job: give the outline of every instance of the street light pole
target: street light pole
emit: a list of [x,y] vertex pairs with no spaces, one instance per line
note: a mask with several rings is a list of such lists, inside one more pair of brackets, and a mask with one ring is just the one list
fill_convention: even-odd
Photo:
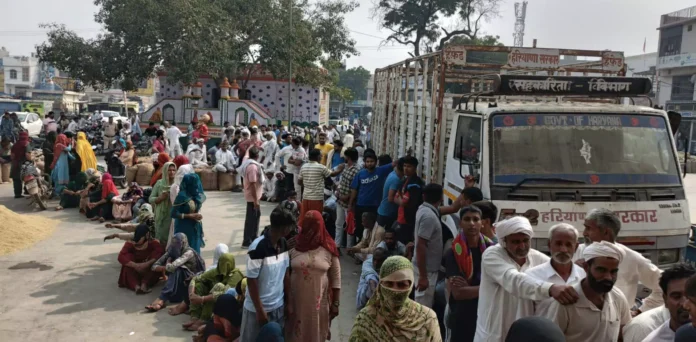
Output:
[[292,124],[291,102],[291,97],[292,91],[291,93],[292,83],[292,31],[293,25],[292,16],[293,4],[293,0],[288,0],[289,4],[289,33],[290,31],[289,40],[289,45],[288,43],[290,53],[288,55],[289,68],[288,75],[287,103],[288,128]]

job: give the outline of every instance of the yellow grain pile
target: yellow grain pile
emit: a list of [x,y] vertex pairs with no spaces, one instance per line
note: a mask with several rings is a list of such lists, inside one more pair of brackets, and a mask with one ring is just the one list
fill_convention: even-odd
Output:
[[30,247],[35,243],[49,237],[53,232],[58,222],[54,220],[45,218],[39,216],[27,214],[20,215],[8,209],[8,208],[0,204],[0,256]]

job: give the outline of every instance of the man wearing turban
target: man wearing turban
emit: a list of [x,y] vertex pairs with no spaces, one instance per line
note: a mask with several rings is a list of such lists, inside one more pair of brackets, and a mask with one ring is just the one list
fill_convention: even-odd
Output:
[[558,303],[551,303],[545,312],[539,312],[539,314],[556,322],[564,333],[567,342],[601,341],[616,342],[620,340],[621,328],[631,321],[630,307],[623,293],[615,285],[619,268],[625,254],[623,250],[615,244],[605,241],[592,243],[584,249],[583,254],[586,277],[580,283],[573,286],[577,292],[579,297],[578,301],[574,304],[564,306]]
[[524,273],[527,269],[547,262],[550,258],[539,251],[529,248],[533,234],[532,226],[526,217],[517,216],[500,222],[495,225],[499,244],[486,249],[482,257],[482,268],[481,281],[479,289],[478,319],[474,341],[479,342],[495,342],[504,341],[511,326],[517,319],[534,315],[534,306],[532,301],[540,301],[552,297],[562,304],[571,304],[577,300],[577,293],[573,287],[564,285],[556,285],[550,282],[540,281]]

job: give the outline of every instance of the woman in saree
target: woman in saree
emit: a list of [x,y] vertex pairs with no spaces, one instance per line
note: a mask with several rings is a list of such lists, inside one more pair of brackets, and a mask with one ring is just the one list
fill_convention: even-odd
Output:
[[242,273],[235,265],[234,255],[229,253],[221,255],[217,268],[210,270],[198,275],[191,280],[188,291],[188,300],[183,302],[176,307],[170,310],[170,314],[175,315],[183,313],[188,309],[191,317],[191,321],[182,325],[184,329],[195,331],[212,317],[213,306],[220,295],[225,294],[228,289],[235,288],[244,277]]
[[90,201],[90,196],[96,197],[95,202],[99,200],[97,196],[100,196],[100,193],[94,194],[96,188],[100,187],[100,176],[95,169],[89,169],[84,172],[87,176],[87,184],[84,190],[80,194],[80,203],[79,208],[81,213],[86,215],[89,209],[88,205]]
[[305,214],[303,228],[297,236],[295,249],[290,250],[291,282],[292,295],[290,304],[293,309],[293,314],[286,323],[288,341],[309,342],[323,342],[330,338],[330,322],[338,315],[341,283],[339,255],[336,245],[326,229],[321,213],[312,209]]
[[158,240],[162,241],[163,244],[167,244],[170,236],[170,226],[172,221],[171,216],[171,203],[169,195],[170,187],[174,180],[174,177],[176,173],[176,166],[171,162],[167,162],[163,165],[163,169],[167,171],[162,175],[161,179],[157,181],[153,189],[149,198],[149,203],[153,205],[155,209],[155,235]]
[[77,132],[76,151],[79,156],[81,160],[81,171],[83,172],[90,168],[97,168],[97,160],[91,145],[88,141],[85,132]]
[[177,168],[178,170],[182,165],[189,164],[191,163],[185,155],[178,155],[180,156],[176,156],[173,161]]
[[[156,238],[155,221],[155,217],[153,209],[150,204],[143,204],[138,216],[132,222],[116,224],[114,223],[109,223],[104,226],[107,228],[114,228],[122,230],[128,233],[118,233],[109,235],[106,239],[121,238],[119,239],[127,241],[133,239],[133,233],[139,225],[144,224],[147,226],[151,234],[152,238]],[[128,234],[130,235],[123,235]]]
[[131,289],[137,294],[150,293],[151,289],[157,282],[163,272],[157,272],[152,269],[152,265],[163,255],[164,251],[163,247],[158,240],[153,238],[147,224],[142,224],[137,226],[130,241],[125,242],[118,256],[118,261],[122,265],[118,283],[119,287]]
[[158,311],[167,306],[167,302],[178,303],[184,300],[188,292],[188,285],[193,276],[205,269],[205,265],[204,261],[199,254],[190,247],[186,235],[182,233],[178,233],[173,236],[171,242],[166,251],[153,265],[151,270],[158,273],[165,272],[168,274],[168,279],[158,298],[145,308],[149,311],[154,312]]
[[14,198],[22,198],[22,189],[21,168],[25,161],[29,160],[31,157],[29,145],[29,136],[27,131],[18,132],[18,141],[12,146],[11,153],[11,161],[12,161],[10,174],[13,182]]
[[[240,334],[242,320],[242,316],[241,312],[243,304],[237,301],[233,295],[225,294],[217,298],[212,311],[212,318],[203,326],[198,331],[198,335],[193,337],[193,342],[224,342],[237,341]],[[264,339],[258,341],[271,342],[275,342],[271,339]]]
[[[181,183],[185,175],[190,174],[195,174],[195,170],[192,165],[188,164],[188,159],[183,155],[175,158],[174,164],[178,167],[174,178],[174,182],[171,184],[170,191],[170,201],[173,205],[179,193]],[[169,230],[169,234],[170,240],[174,233],[174,220],[169,220],[171,221]],[[176,162],[180,157],[186,160],[180,160],[177,162],[186,162],[180,165]],[[169,215],[171,218],[171,210]],[[167,245],[170,243],[168,241]]]
[[171,212],[171,216],[174,220],[174,233],[184,233],[188,238],[192,249],[199,253],[201,248],[205,246],[203,239],[202,215],[200,213],[202,205],[206,198],[202,186],[200,179],[196,173],[185,175],[180,184],[179,192],[173,204]]
[[[113,220],[113,198],[119,195],[119,193],[113,181],[112,176],[108,173],[103,173],[101,180],[101,188],[99,200],[94,203],[91,199],[95,197],[90,196],[90,202],[88,205],[92,216],[90,220],[102,223],[108,220]],[[97,213],[93,211],[98,210]],[[90,215],[88,212],[88,219]]]
[[68,184],[70,180],[69,169],[69,163],[73,156],[69,153],[72,148],[71,142],[63,133],[57,136],[54,148],[54,158],[51,167],[52,171],[51,176],[54,186],[54,194],[58,196],[62,194],[63,190]]
[[165,132],[161,130],[157,130],[155,140],[153,141],[151,150],[153,154],[158,153],[158,154],[165,153],[166,149],[165,142],[164,133]]
[[229,248],[226,244],[220,243],[219,243],[214,250],[213,259],[213,264],[208,267],[206,271],[208,271],[217,268],[218,263],[221,256],[226,253],[229,253]]
[[76,175],[74,180],[70,181],[66,187],[65,187],[60,195],[60,201],[59,205],[55,208],[57,211],[62,210],[65,208],[75,208],[79,207],[82,191],[87,187],[88,181],[87,173],[81,172]]
[[170,156],[166,153],[160,153],[157,158],[157,167],[151,179],[150,186],[153,187],[162,176],[164,164],[170,161]]
[[442,342],[437,317],[433,310],[408,298],[413,286],[414,280],[413,267],[411,261],[401,256],[388,257],[380,269],[380,278],[378,289],[366,305],[358,314],[355,320],[350,337],[349,342],[399,341]]
[[54,149],[55,143],[57,139],[57,134],[54,130],[47,133],[46,138],[42,145],[42,150],[44,158],[44,167],[43,174],[51,175],[52,168],[54,156]]
[[133,166],[136,163],[135,158],[136,154],[131,141],[126,141],[125,145],[125,149],[120,153],[119,158],[123,164],[127,167]]
[[112,201],[113,205],[113,214],[115,218],[124,222],[129,221],[133,216],[132,208],[133,204],[139,200],[143,195],[143,189],[139,186],[137,182],[131,182],[131,183],[128,189],[123,195],[115,197]]

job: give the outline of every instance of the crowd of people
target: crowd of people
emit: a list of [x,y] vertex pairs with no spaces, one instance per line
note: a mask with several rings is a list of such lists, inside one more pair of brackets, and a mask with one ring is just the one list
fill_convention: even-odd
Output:
[[[214,146],[207,145],[208,130],[198,122],[184,134],[170,123],[152,124],[142,134],[153,136],[154,170],[149,188],[134,183],[120,193],[109,173],[96,172],[96,158],[79,130],[75,135],[57,128],[43,149],[51,151],[51,161],[45,161],[61,203],[57,209],[76,208],[88,219],[106,223],[106,227],[121,230],[104,238],[125,240],[117,261],[122,265],[117,285],[141,294],[159,291],[158,297],[144,308],[152,313],[168,307],[169,315],[191,315],[182,328],[195,332],[194,341],[323,341],[331,339],[331,322],[341,313],[341,261],[362,265],[354,304],[357,311],[349,340],[357,342],[388,341],[610,341],[647,342],[696,341],[696,269],[680,262],[663,271],[637,252],[616,241],[622,222],[611,210],[596,208],[587,213],[581,238],[578,228],[564,222],[551,227],[547,237],[549,256],[530,247],[535,234],[527,216],[502,217],[494,203],[486,201],[470,176],[457,200],[443,203],[443,186],[425,183],[418,173],[419,159],[409,155],[394,159],[387,155],[378,156],[353,128],[340,133],[333,127],[225,126],[223,139]],[[228,245],[215,244],[213,264],[207,266],[200,252],[207,247],[201,211],[207,197],[195,168],[199,165],[206,165],[216,172],[233,174],[247,203],[242,248],[247,250],[245,273],[238,268]],[[12,163],[28,157],[27,135],[20,132],[10,151]],[[261,201],[278,203],[270,214],[270,225],[261,228]],[[120,137],[116,144],[128,163],[129,138]],[[441,216],[454,214],[458,225],[455,230],[442,223]],[[636,299],[639,282],[653,292],[645,299]],[[187,136],[190,142],[184,152],[178,140]]]

